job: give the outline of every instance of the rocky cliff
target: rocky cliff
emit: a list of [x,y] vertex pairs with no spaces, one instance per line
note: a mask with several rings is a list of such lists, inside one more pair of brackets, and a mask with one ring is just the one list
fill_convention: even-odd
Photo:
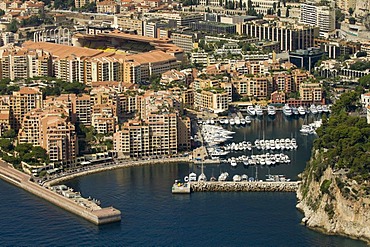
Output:
[[304,213],[304,217],[302,221],[306,226],[331,234],[342,235],[363,240],[370,244],[370,197],[368,192],[370,187],[368,180],[360,184],[353,180],[348,178],[347,175],[348,170],[342,169],[334,172],[330,167],[321,167],[323,156],[317,151],[309,163],[305,171],[301,174],[302,181],[297,192],[298,203],[296,207]]

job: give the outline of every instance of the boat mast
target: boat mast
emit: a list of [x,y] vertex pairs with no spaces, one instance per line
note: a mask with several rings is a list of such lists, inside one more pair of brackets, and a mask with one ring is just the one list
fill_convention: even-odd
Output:
[[256,166],[256,170],[255,181],[258,181],[258,166]]

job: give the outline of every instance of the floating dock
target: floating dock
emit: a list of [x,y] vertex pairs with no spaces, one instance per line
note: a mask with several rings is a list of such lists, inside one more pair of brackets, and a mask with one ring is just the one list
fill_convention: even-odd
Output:
[[121,220],[121,212],[113,207],[101,208],[100,207],[94,208],[89,207],[79,204],[68,198],[44,187],[30,180],[30,176],[15,169],[10,165],[3,161],[0,161],[0,178],[21,188],[60,207],[81,217],[97,225],[108,224],[108,223],[117,222]]
[[284,182],[264,182],[266,181],[250,182],[244,181],[240,182],[224,181],[226,182],[214,181],[216,182],[211,181],[207,182],[191,182],[190,184],[192,192],[297,192],[300,181]]

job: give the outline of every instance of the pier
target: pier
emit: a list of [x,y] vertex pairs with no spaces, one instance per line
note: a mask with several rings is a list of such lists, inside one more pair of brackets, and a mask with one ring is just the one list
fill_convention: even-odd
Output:
[[215,182],[211,181],[207,182],[190,182],[191,190],[193,192],[296,192],[298,188],[300,181],[284,182],[264,182],[266,181],[250,182],[244,181],[240,182],[224,181],[226,182],[214,181]]
[[0,161],[0,178],[18,187],[52,203],[89,221],[97,225],[100,225],[120,221],[121,219],[121,212],[113,207],[102,208],[98,207],[87,207],[82,204],[78,204],[71,199],[59,194],[40,185],[32,181],[30,176],[15,169],[10,165],[3,161]]

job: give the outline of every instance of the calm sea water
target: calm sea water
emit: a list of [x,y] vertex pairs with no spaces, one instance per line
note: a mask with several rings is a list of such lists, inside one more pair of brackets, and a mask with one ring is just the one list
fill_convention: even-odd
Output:
[[[185,176],[190,171],[200,172],[200,167],[186,164],[168,164],[151,166],[127,168],[83,177],[69,181],[67,185],[82,192],[82,196],[91,196],[101,200],[104,207],[112,205],[122,211],[122,222],[98,227],[49,203],[0,180],[0,230],[0,246],[7,246],[80,246],[204,246],[366,246],[364,243],[341,237],[327,236],[310,230],[299,224],[302,216],[295,208],[296,200],[294,193],[194,193],[190,195],[171,195],[171,186],[174,179]],[[274,119],[255,120],[251,126],[237,129],[236,139],[253,140],[264,135],[266,139],[271,138],[280,138],[294,136],[300,146],[297,151],[288,152],[292,160],[292,164],[270,168],[271,174],[285,174],[293,179],[302,171],[310,155],[313,137],[299,135],[298,131],[304,119],[288,120],[279,115]],[[240,166],[231,170],[229,165],[206,165],[205,170],[208,177],[218,175],[220,171],[227,171],[232,174],[255,174],[255,169]],[[260,179],[267,173],[267,168],[259,168]],[[262,126],[266,131],[261,132]]]

